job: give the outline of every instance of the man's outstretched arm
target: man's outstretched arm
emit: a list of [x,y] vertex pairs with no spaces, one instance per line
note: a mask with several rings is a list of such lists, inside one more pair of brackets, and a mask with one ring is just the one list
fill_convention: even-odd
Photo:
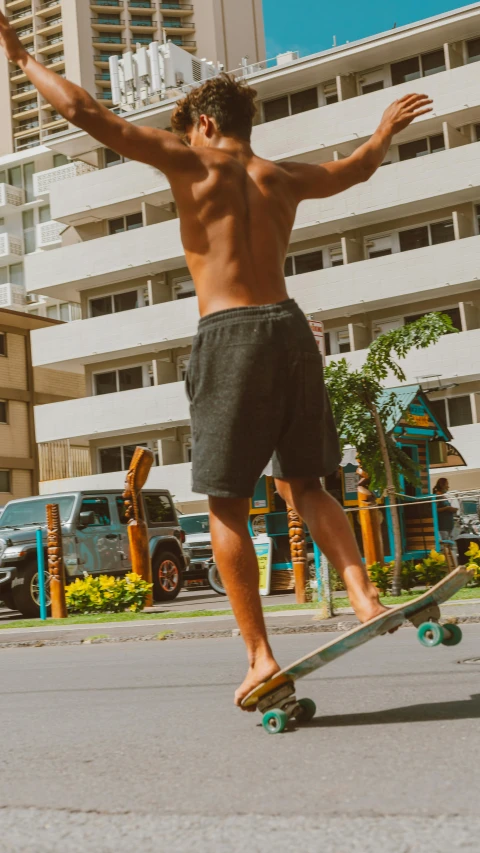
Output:
[[371,138],[347,158],[320,165],[313,165],[297,163],[285,163],[284,167],[292,174],[299,200],[332,196],[345,190],[354,185],[368,180],[381,165],[390,146],[393,136],[408,126],[415,118],[431,111],[431,100],[427,95],[411,94],[404,96],[389,106],[385,112],[378,128]]
[[123,156],[155,166],[167,174],[173,170],[188,168],[188,160],[193,160],[192,150],[172,133],[152,128],[139,127],[121,118],[95,101],[84,89],[66,80],[40,64],[26,51],[17,36],[15,31],[9,24],[4,14],[0,12],[0,43],[10,61],[19,65],[44,98],[68,121],[89,133],[93,137]]

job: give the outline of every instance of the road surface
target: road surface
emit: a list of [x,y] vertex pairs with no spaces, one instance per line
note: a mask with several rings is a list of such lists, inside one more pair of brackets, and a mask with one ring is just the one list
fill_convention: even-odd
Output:
[[[458,663],[480,656],[480,624],[464,626],[464,643],[454,648],[425,649],[418,644],[413,628],[375,640],[299,683],[299,695],[309,695],[317,702],[318,716],[310,725],[274,737],[262,731],[259,714],[245,714],[231,707],[233,691],[245,673],[244,650],[240,639],[182,640],[0,650],[2,742],[0,753],[0,847],[3,853],[80,853],[87,849],[100,853],[167,851],[174,853],[242,853],[301,850],[310,853],[427,853],[478,853],[480,833],[478,794],[480,787],[480,663]],[[274,647],[281,662],[288,663],[321,643],[322,635],[275,636]]]

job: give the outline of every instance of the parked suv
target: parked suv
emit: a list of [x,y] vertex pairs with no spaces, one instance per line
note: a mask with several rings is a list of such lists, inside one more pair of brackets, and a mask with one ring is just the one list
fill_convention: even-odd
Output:
[[[52,503],[60,505],[66,582],[89,573],[121,576],[131,570],[127,524],[121,491],[108,490],[96,492],[92,490],[51,495],[11,501],[7,505],[0,520],[0,598],[9,608],[18,610],[26,617],[39,616],[38,577],[36,547],[36,530],[41,527],[46,556],[46,505]],[[169,491],[144,490],[142,496],[148,532],[153,574],[155,600],[172,600],[177,596],[182,586],[186,560],[182,546],[184,538]]]

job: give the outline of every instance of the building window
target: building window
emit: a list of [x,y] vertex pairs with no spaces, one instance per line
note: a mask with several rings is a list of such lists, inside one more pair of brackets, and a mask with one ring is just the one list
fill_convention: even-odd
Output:
[[105,316],[109,314],[122,312],[140,307],[148,306],[149,303],[147,287],[134,290],[121,292],[116,294],[110,294],[106,296],[94,298],[89,300],[89,317]]
[[[100,373],[94,375],[95,391],[96,395],[110,394],[120,392],[136,389],[144,387],[143,374],[143,366],[137,366]],[[150,384],[149,382],[144,384]]]
[[293,275],[297,275],[323,269],[323,254],[322,250],[316,250],[316,251],[293,255],[286,258],[285,267],[285,276],[288,277]]
[[434,136],[406,143],[399,146],[399,157],[400,161],[412,159],[445,150],[445,143],[443,134],[439,134]]
[[348,328],[344,328],[338,330],[325,333],[325,340],[326,354],[327,356],[335,354],[351,352],[350,339]]
[[116,218],[108,221],[109,234],[111,235],[143,227],[143,221],[142,212]]
[[10,266],[9,269],[9,282],[20,286],[24,286],[24,272],[22,263],[18,263]]
[[173,299],[183,299],[195,296],[195,288],[193,280],[190,278],[178,278],[173,280]]
[[45,205],[39,208],[39,222],[42,223],[48,222],[52,220],[50,205]]
[[1,401],[0,399],[0,423],[3,424],[7,424],[8,422],[8,405],[7,401]]
[[4,333],[0,333],[0,356],[6,357],[7,355],[7,349],[6,334]]
[[447,398],[432,400],[429,401],[435,415],[441,422],[449,427],[453,427],[472,424],[474,422],[472,412],[471,398],[469,394]]
[[63,154],[54,154],[53,157],[53,167],[56,168],[66,165],[70,162],[71,162],[67,156]]
[[477,226],[477,230],[480,235],[480,205],[476,205],[475,211],[476,209]]
[[46,311],[46,316],[51,319],[58,319],[58,307],[56,304],[52,305],[47,306]]
[[183,456],[184,462],[192,462],[192,440],[191,435],[186,435],[188,436],[184,436],[182,444],[183,446]]
[[11,493],[10,482],[10,476],[11,472],[8,470],[0,470],[0,493]]
[[467,48],[467,63],[475,62],[480,60],[480,38],[476,38],[467,42],[466,46]]
[[129,467],[137,446],[144,447],[153,450],[155,457],[154,463],[157,467],[159,463],[157,446],[156,442],[143,443],[137,442],[137,444],[114,447],[103,448],[99,449],[99,459],[100,473],[111,473],[119,471],[127,471]]
[[[149,16],[141,17],[132,16],[131,21],[131,26],[147,26],[152,27],[153,25],[152,21],[152,17]],[[177,19],[169,19],[168,25],[172,27],[172,21]],[[175,24],[175,26],[183,26],[179,18],[178,20],[178,24]]]
[[[441,313],[447,315],[451,319],[454,329],[461,331],[461,321],[460,310],[457,306],[453,308],[442,308],[436,309],[436,313]],[[415,322],[433,311],[428,311],[417,314],[405,316],[404,319],[405,324]]]
[[22,211],[22,219],[24,243],[24,249],[26,255],[36,251],[36,233],[34,215],[34,210]]
[[429,76],[446,70],[445,59],[443,48],[438,50],[397,62],[391,65],[392,84],[396,85],[412,81],[421,77]]
[[316,87],[308,89],[278,98],[263,102],[264,120],[267,122],[275,121],[290,115],[294,115],[317,108],[319,106],[318,101],[318,92]]
[[400,250],[402,252],[451,241],[455,240],[452,220],[445,220],[445,221],[417,227],[399,232]]
[[325,105],[329,105],[338,102],[338,96],[337,85],[336,80],[332,80],[323,84],[323,93],[325,101]]
[[362,85],[362,93],[363,95],[384,89],[384,84],[383,80],[378,81]]
[[182,356],[177,359],[177,373],[178,381],[185,381],[189,363],[190,359],[190,356]]
[[125,158],[117,153],[111,149],[105,147],[104,152],[104,159],[105,167],[107,168],[118,165],[125,162]]

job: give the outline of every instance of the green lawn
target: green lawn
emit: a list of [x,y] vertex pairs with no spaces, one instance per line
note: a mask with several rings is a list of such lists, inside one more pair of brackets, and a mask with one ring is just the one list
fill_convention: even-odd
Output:
[[[0,624],[0,631],[21,628],[35,628],[78,625],[93,625],[107,623],[126,623],[134,621],[156,621],[226,615],[233,615],[231,609],[216,610],[180,611],[160,613],[133,613],[129,612],[113,614],[91,614],[71,616],[66,619],[49,619],[42,623],[39,619],[18,620],[13,622]],[[264,607],[264,612],[274,612],[294,610],[316,610],[318,606],[316,602],[310,602],[305,604],[271,605]],[[393,605],[407,602],[419,596],[418,591],[396,597],[390,596],[382,597],[382,602],[387,605]],[[464,588],[454,595],[452,600],[480,599],[480,588]],[[346,598],[334,598],[334,604],[336,611],[350,606],[350,601]]]

